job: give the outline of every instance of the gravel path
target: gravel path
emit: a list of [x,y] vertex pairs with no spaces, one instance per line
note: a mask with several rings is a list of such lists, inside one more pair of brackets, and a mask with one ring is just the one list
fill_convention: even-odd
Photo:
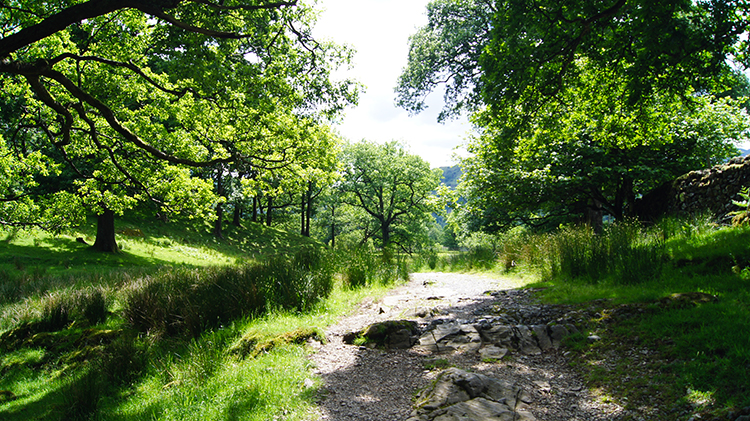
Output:
[[585,389],[582,381],[570,368],[565,356],[560,352],[552,352],[537,356],[519,356],[492,363],[482,362],[476,353],[431,355],[428,351],[417,349],[385,351],[344,344],[342,338],[345,333],[359,330],[376,321],[400,319],[409,319],[428,324],[435,317],[468,320],[474,315],[486,312],[493,306],[514,307],[523,313],[525,306],[537,308],[527,294],[503,294],[502,300],[483,293],[487,291],[510,290],[522,285],[516,280],[475,275],[447,273],[413,273],[410,282],[393,290],[381,300],[363,302],[355,313],[344,318],[326,332],[329,341],[310,356],[325,384],[325,394],[321,397],[319,419],[335,421],[404,421],[412,411],[413,399],[417,392],[435,378],[439,371],[425,369],[425,359],[438,357],[447,360],[450,365],[511,381],[524,388],[531,398],[530,410],[538,420],[615,420],[625,415],[620,407]]

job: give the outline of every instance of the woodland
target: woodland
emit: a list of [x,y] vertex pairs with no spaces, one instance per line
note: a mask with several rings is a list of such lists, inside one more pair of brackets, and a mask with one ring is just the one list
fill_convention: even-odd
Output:
[[[20,419],[143,419],[167,408],[165,419],[186,419],[194,397],[224,394],[228,402],[191,415],[211,418],[269,419],[286,410],[301,420],[315,398],[295,391],[300,378],[264,378],[272,392],[228,392],[237,379],[223,369],[237,363],[245,376],[258,376],[263,365],[287,364],[308,371],[297,345],[320,332],[296,328],[317,318],[329,322],[374,289],[407,279],[411,270],[481,271],[533,279],[549,302],[579,303],[602,298],[640,303],[691,288],[715,295],[719,302],[643,321],[637,336],[652,339],[683,320],[688,326],[672,339],[671,358],[682,362],[671,400],[684,405],[696,389],[710,397],[696,412],[718,417],[748,405],[750,343],[731,339],[722,329],[750,335],[749,309],[750,250],[746,247],[749,186],[736,197],[732,214],[665,215],[657,221],[638,221],[637,201],[686,173],[724,164],[750,142],[750,40],[750,3],[746,0],[432,0],[426,8],[427,22],[409,38],[408,62],[394,86],[395,103],[415,115],[426,109],[428,95],[443,91],[441,121],[468,115],[472,128],[458,167],[434,169],[402,141],[344,140],[333,128],[364,91],[359,81],[337,77],[357,53],[342,40],[321,40],[312,36],[320,5],[312,0],[231,0],[5,0],[0,2],[0,209],[0,309],[0,413]],[[246,347],[265,341],[278,345],[283,356]],[[596,354],[596,347],[572,345],[583,357]],[[159,391],[175,387],[167,399],[154,403]],[[708,334],[701,317],[717,327]],[[253,366],[245,357],[262,356]]]

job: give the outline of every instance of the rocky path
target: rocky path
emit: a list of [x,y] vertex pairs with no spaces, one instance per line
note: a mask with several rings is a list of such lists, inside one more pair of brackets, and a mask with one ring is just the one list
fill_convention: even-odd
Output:
[[[520,286],[515,280],[463,274],[428,273],[413,275],[409,283],[392,291],[381,300],[362,303],[359,310],[328,329],[326,345],[319,345],[310,358],[325,383],[325,393],[321,398],[319,419],[338,421],[352,420],[371,421],[530,420],[615,420],[625,415],[621,407],[586,389],[582,381],[570,368],[564,350],[558,348],[561,335],[575,330],[575,312],[560,306],[537,305],[527,292],[514,289]],[[408,348],[386,350],[343,343],[347,333],[361,330],[374,323],[388,320],[413,320],[420,331],[410,339],[406,334]],[[401,346],[394,342],[392,348]]]

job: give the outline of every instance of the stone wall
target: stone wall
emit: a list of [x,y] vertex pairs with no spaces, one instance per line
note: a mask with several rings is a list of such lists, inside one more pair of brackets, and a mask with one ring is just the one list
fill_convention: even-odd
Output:
[[708,169],[690,172],[654,190],[646,195],[636,203],[636,212],[639,218],[644,221],[654,221],[666,214],[691,215],[698,215],[705,212],[709,212],[715,217],[722,220],[726,219],[726,215],[740,208],[732,203],[732,200],[742,200],[738,194],[743,187],[750,186],[750,155],[743,157],[737,157],[724,164]]
[[696,214],[707,211],[711,212],[715,217],[722,217],[739,208],[731,202],[742,199],[737,195],[743,187],[750,186],[750,156],[733,158],[727,164],[719,165],[709,169],[697,171],[693,171],[678,178],[672,185],[671,212],[681,214]]

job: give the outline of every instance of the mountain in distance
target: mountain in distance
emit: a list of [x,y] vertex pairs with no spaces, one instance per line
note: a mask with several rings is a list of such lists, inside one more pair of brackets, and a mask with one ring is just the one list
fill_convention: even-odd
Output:
[[459,179],[462,175],[462,171],[459,165],[455,165],[450,167],[439,167],[443,172],[443,176],[441,182],[452,189],[454,189],[457,187]]

